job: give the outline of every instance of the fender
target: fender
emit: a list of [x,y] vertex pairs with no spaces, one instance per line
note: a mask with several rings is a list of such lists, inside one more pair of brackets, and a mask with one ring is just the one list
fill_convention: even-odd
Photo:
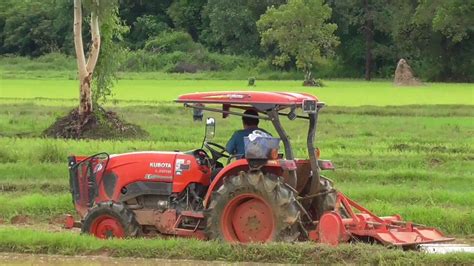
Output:
[[[207,208],[211,198],[212,192],[219,188],[223,181],[226,176],[230,176],[238,174],[241,171],[249,171],[248,161],[245,159],[240,159],[233,162],[222,169],[216,176],[210,185],[203,202],[204,207]],[[277,159],[279,160],[268,160],[266,164],[262,167],[266,170],[264,171],[273,173],[277,175],[281,175],[284,170],[295,170],[296,166],[295,161],[289,160]]]

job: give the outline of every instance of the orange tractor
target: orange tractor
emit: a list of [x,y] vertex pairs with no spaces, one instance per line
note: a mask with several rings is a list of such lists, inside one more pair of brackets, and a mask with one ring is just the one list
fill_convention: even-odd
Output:
[[[334,188],[332,182],[320,172],[334,169],[332,161],[319,159],[319,150],[314,147],[319,110],[325,105],[312,95],[300,93],[268,92],[207,92],[181,95],[176,101],[193,110],[194,119],[202,120],[204,111],[221,113],[224,118],[230,116],[247,116],[267,120],[272,123],[279,138],[263,137],[252,145],[258,152],[245,154],[241,156],[228,154],[223,146],[211,141],[215,133],[215,119],[207,118],[204,142],[200,148],[184,152],[146,151],[112,155],[101,153],[91,156],[69,156],[70,184],[74,204],[81,220],[76,222],[70,214],[66,220],[66,227],[80,226],[82,231],[100,238],[168,235],[222,240],[233,243],[310,240],[335,245],[342,242],[363,241],[410,248],[420,244],[451,241],[437,229],[403,221],[399,215],[379,217],[350,199]],[[280,122],[280,118],[308,120],[307,149],[309,159],[296,159],[288,135]],[[258,116],[241,113],[249,108],[258,111]],[[226,167],[220,161],[223,158],[228,158]],[[279,151],[279,140],[283,143],[283,151]]]

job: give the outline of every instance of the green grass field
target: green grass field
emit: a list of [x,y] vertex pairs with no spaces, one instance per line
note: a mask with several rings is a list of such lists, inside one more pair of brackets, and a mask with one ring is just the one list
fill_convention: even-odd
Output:
[[[328,81],[325,88],[304,88],[297,81],[257,81],[257,88],[247,88],[246,81],[211,81],[211,80],[119,80],[114,100],[108,103],[107,108],[114,110],[126,120],[139,125],[151,134],[146,140],[55,140],[41,137],[43,130],[53,123],[57,117],[64,115],[76,104],[77,84],[74,80],[0,80],[0,221],[8,222],[17,215],[27,215],[31,220],[41,223],[56,219],[60,215],[73,210],[68,189],[67,157],[69,154],[91,154],[105,150],[111,154],[139,150],[186,150],[199,147],[203,137],[204,123],[193,122],[191,111],[171,102],[180,94],[205,90],[234,90],[237,89],[312,92],[329,105],[321,112],[317,146],[321,147],[322,158],[333,160],[338,169],[325,174],[335,181],[336,188],[380,215],[400,214],[407,220],[438,227],[450,235],[471,239],[474,233],[474,89],[472,84],[428,84],[420,88],[396,88],[385,81],[367,83],[361,81]],[[69,234],[28,232],[25,235],[40,239],[28,248],[27,243],[20,243],[10,237],[0,241],[0,251],[17,251],[24,247],[32,252],[71,254],[77,250],[86,253],[91,251],[84,248],[89,242],[118,254],[134,254],[127,250],[153,249],[156,244],[170,240],[129,240],[130,242],[100,242],[89,238],[78,238],[66,250],[55,246],[52,243],[67,241],[74,237]],[[361,263],[388,263],[394,257],[400,264],[444,260],[415,253],[374,253],[367,260],[358,261],[353,258],[348,260]],[[290,135],[298,157],[305,157],[305,136],[307,127],[304,121],[282,120]],[[240,127],[240,117],[219,118],[217,114],[208,114],[217,117],[217,134],[215,142],[224,144],[232,132]],[[266,257],[259,259],[258,256],[228,255],[229,257],[214,255],[216,259],[271,261]],[[217,244],[194,244],[190,249],[194,251],[181,258],[202,259],[195,254],[201,254],[205,246]],[[472,257],[445,257],[445,263],[472,262]],[[319,248],[304,247],[298,256],[308,256],[320,252]],[[284,258],[286,253],[277,258],[281,262],[307,262],[291,256]],[[14,228],[0,228],[0,240]],[[345,263],[336,259],[337,249],[330,255],[333,263]],[[293,251],[293,246],[278,246],[278,249]],[[274,254],[273,246],[261,254]],[[271,129],[270,123],[262,122],[262,128]],[[358,255],[366,248],[355,247]],[[134,249],[131,247],[135,241],[141,246]],[[318,261],[314,255],[309,256],[317,263]]]
[[[153,101],[172,101],[179,95],[184,93],[217,90],[253,90],[276,91],[306,92],[316,95],[323,101],[332,106],[357,106],[372,105],[376,106],[422,104],[461,104],[470,105],[474,104],[474,84],[460,84],[430,83],[423,87],[395,87],[388,81],[376,81],[369,83],[351,80],[335,81],[326,81],[327,86],[322,88],[310,88],[301,86],[301,81],[257,81],[257,87],[248,87],[246,80],[120,80],[114,90],[115,95],[113,99],[120,101],[142,101],[146,102]],[[36,80],[32,79],[20,80],[0,79],[0,98],[33,99],[37,98],[58,99],[74,99],[78,97],[78,83],[74,80]]]

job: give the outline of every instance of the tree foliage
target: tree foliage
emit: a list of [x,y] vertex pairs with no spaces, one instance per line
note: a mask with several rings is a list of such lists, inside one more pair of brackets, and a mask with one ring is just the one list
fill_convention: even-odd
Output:
[[203,41],[216,50],[228,53],[245,54],[258,55],[261,50],[259,44],[259,34],[257,30],[256,23],[260,16],[265,12],[267,7],[272,6],[278,6],[285,2],[281,0],[267,0],[263,1],[245,0],[209,0],[204,10],[204,14],[208,24],[202,34]]
[[[72,27],[72,18],[70,15],[72,12],[72,4],[64,1],[56,2],[55,0],[35,1],[25,1],[3,0],[0,3],[0,53],[16,53],[21,55],[34,56],[38,56],[46,53],[57,52],[64,52],[68,49],[72,49],[72,33],[67,33]],[[67,14],[62,12],[70,12]]]
[[173,1],[167,10],[167,13],[170,17],[172,21],[174,26],[177,30],[181,30],[187,32],[192,36],[194,40],[198,40],[200,33],[202,30],[203,19],[201,15],[203,9],[207,2],[207,0],[177,0]]
[[274,7],[269,8],[266,13],[262,15],[257,25],[262,37],[261,42],[263,46],[277,45],[279,53],[272,62],[276,65],[282,66],[291,60],[295,58],[296,67],[304,71],[306,75],[306,80],[310,77],[311,71],[315,64],[319,62],[322,57],[333,55],[334,47],[338,45],[338,41],[334,33],[338,25],[326,22],[331,16],[331,8],[320,0],[289,0],[287,4],[282,5],[278,8]]
[[461,42],[463,39],[467,39],[474,31],[474,1],[456,0],[445,1],[441,0],[421,0],[416,13],[418,21],[422,23],[431,24],[433,30],[442,34],[455,43]]
[[[108,96],[112,95],[112,88],[117,78],[117,72],[123,62],[124,62],[127,50],[123,42],[123,35],[127,33],[129,29],[128,27],[124,25],[118,14],[118,4],[107,6],[107,10],[102,11],[100,20],[101,40],[101,49],[93,78],[93,88],[92,98],[94,105],[98,106],[100,102],[105,102]],[[109,4],[114,1],[107,0]]]
[[[335,50],[335,57],[325,60],[325,64],[313,64],[312,69],[323,75],[334,77],[378,77],[387,78],[393,75],[397,61],[401,58],[406,58],[420,78],[432,81],[474,81],[474,61],[471,56],[474,52],[474,1],[461,0],[321,0],[333,10],[323,14],[329,23],[339,26],[334,33],[341,43]],[[100,0],[103,12],[110,4],[116,4],[118,11],[114,11],[122,26],[127,26],[131,30],[123,32],[123,38],[113,37],[114,43],[122,39],[127,49],[133,50],[131,54],[141,54],[147,42],[153,42],[162,34],[176,32],[189,34],[194,42],[213,52],[249,56],[269,61],[283,55],[276,42],[269,46],[263,46],[256,23],[269,7],[277,10],[280,5],[288,6],[293,0],[164,0],[160,1],[112,0],[108,1]],[[72,28],[73,5],[71,0],[1,0],[0,5],[0,55],[9,54],[36,57],[53,52],[74,55]],[[90,31],[88,23],[84,23],[83,34],[86,49],[90,42]],[[296,68],[296,58],[290,55],[283,68],[287,70]],[[313,8],[313,4],[307,4],[296,13],[297,17]],[[90,11],[92,0],[84,0],[87,7],[86,14]],[[317,10],[311,16],[321,17],[321,12]],[[296,29],[285,27],[290,32]]]

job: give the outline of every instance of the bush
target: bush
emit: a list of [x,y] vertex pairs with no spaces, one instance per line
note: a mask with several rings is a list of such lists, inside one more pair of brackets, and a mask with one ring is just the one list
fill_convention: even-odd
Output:
[[255,85],[256,81],[256,78],[255,77],[251,77],[249,78],[248,79],[248,86],[255,86],[256,84]]
[[186,52],[190,52],[201,49],[205,49],[199,44],[194,42],[192,38],[188,33],[176,31],[165,31],[158,35],[158,37],[148,40],[145,44],[144,50],[151,52],[168,53],[177,51]]
[[3,67],[10,71],[34,71],[57,70],[61,71],[66,70],[76,70],[76,65],[75,58],[59,53],[51,53],[39,57],[34,59],[26,57],[21,57],[10,55],[6,55],[0,56],[0,68]]
[[144,50],[133,51],[128,53],[127,58],[121,68],[121,71],[135,72],[145,72],[158,71],[176,73],[195,73],[201,71],[233,71],[237,69],[245,69],[250,70],[255,68],[259,61],[258,59],[254,58],[230,55],[225,55],[209,52],[205,49],[197,49],[191,52],[177,51],[166,53],[155,53]]
[[125,61],[119,70],[126,72],[142,72],[163,71],[168,68],[173,67],[182,60],[186,57],[186,53],[177,51],[177,52],[162,54],[157,53],[153,53],[142,50],[136,50],[138,51],[129,52],[127,56]]

